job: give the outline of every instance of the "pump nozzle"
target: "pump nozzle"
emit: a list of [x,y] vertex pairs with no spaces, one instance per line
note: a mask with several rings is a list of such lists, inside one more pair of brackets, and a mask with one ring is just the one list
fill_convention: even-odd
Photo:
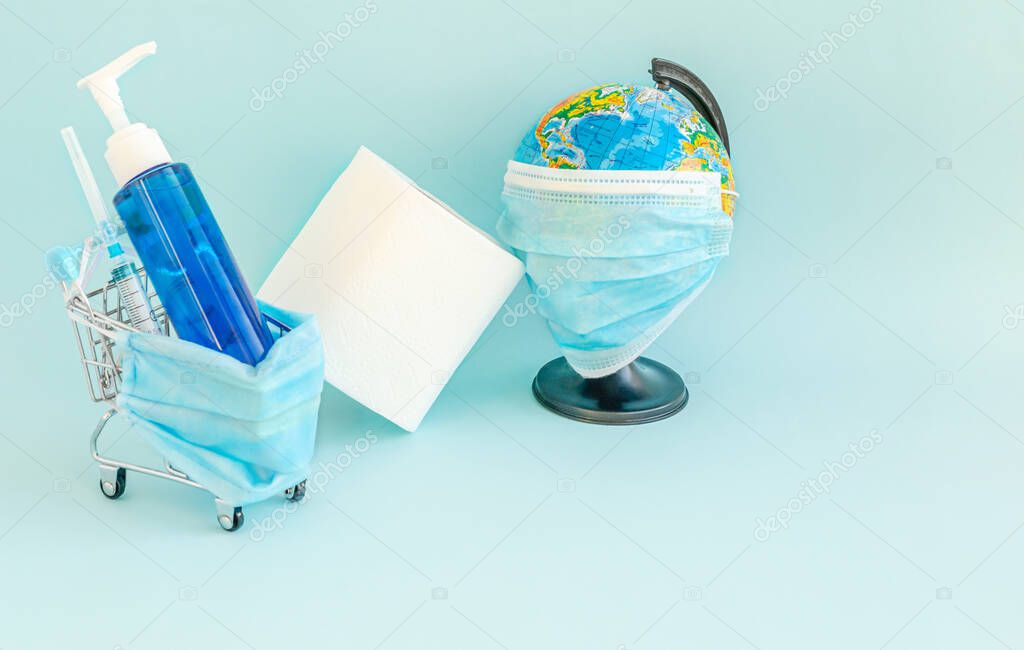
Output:
[[78,89],[88,88],[115,131],[108,139],[105,157],[118,184],[122,186],[137,175],[156,166],[172,162],[170,156],[158,133],[141,122],[130,123],[121,99],[118,78],[140,61],[156,52],[156,43],[152,41],[134,47],[95,72],[79,80],[77,84]]
[[80,89],[87,87],[115,131],[119,130],[129,125],[129,121],[119,91],[118,78],[147,56],[155,54],[156,50],[156,44],[154,40],[134,47],[103,67],[78,81],[76,86]]

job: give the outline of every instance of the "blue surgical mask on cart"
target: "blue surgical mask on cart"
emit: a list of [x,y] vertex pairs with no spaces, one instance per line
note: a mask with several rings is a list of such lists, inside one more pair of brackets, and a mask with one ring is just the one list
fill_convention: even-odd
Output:
[[155,42],[139,45],[78,82],[78,87],[88,89],[115,131],[108,139],[105,157],[121,190],[114,196],[114,205],[179,338],[228,354],[248,365],[257,365],[273,344],[272,336],[189,166],[174,162],[157,132],[142,122],[130,122],[120,95],[118,78],[141,60],[155,53]]
[[264,360],[254,368],[219,353],[170,337],[147,336],[132,332],[119,331],[114,334],[123,356],[122,385],[116,399],[117,408],[135,424],[137,432],[173,466],[228,503],[239,506],[264,500],[307,478],[313,452],[324,365],[321,336],[314,317],[262,305],[263,311],[292,330],[277,341]]

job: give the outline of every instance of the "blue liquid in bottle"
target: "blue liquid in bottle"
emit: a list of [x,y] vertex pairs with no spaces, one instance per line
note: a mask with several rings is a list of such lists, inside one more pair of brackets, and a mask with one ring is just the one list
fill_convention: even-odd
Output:
[[114,198],[114,205],[176,331],[180,338],[227,354],[244,363],[255,365],[262,360],[273,344],[273,338],[227,244],[189,167],[183,163],[168,163],[151,168],[127,182]]

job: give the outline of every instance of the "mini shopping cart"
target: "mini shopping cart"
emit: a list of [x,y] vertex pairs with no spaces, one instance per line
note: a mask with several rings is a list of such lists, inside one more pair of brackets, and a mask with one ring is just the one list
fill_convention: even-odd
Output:
[[[117,413],[115,401],[121,386],[121,371],[119,354],[115,344],[114,335],[117,331],[137,331],[131,326],[127,308],[122,303],[116,284],[111,282],[102,287],[85,294],[64,284],[67,312],[72,324],[89,393],[93,402],[106,404],[109,408],[101,417],[92,434],[90,441],[91,454],[100,467],[100,491],[110,499],[119,499],[125,492],[127,470],[176,482],[180,484],[207,491],[205,487],[173,467],[165,459],[162,470],[106,457],[99,452],[98,441],[105,427]],[[227,502],[213,494],[218,522],[224,530],[234,531],[240,528],[245,520],[241,507]],[[148,294],[160,327],[165,335],[172,335],[171,325],[156,293],[151,289],[144,270],[140,268],[139,273],[143,288]],[[284,497],[292,501],[301,501],[306,491],[306,480],[285,490]],[[275,319],[265,315],[275,339],[290,329]]]

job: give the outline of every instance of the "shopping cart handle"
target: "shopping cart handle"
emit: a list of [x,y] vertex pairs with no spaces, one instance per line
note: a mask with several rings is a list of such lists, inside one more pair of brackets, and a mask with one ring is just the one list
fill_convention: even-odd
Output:
[[279,320],[265,313],[263,313],[264,318],[268,321],[268,323],[278,328],[282,334],[290,332],[292,328],[288,326]]

